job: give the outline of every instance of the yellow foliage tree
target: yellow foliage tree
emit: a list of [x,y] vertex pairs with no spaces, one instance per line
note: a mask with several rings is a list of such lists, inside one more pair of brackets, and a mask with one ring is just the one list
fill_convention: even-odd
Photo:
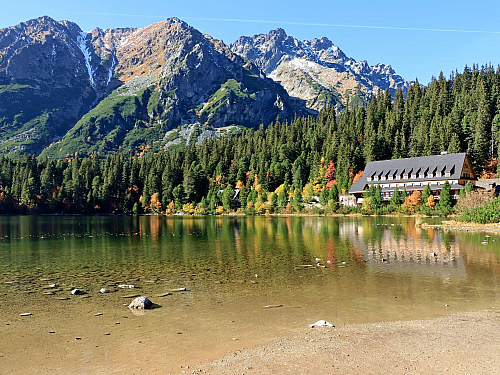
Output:
[[276,188],[274,192],[278,195],[282,192],[284,188],[284,184],[279,185],[277,188]]
[[166,211],[167,214],[172,214],[176,212],[175,208],[175,204],[172,200],[167,206]]
[[426,203],[425,203],[427,207],[429,207],[433,209],[435,206],[435,202],[434,197],[432,194],[428,196],[427,201]]
[[222,205],[218,205],[220,206],[217,206],[216,210],[216,214],[220,215],[221,214],[224,212],[224,209]]
[[302,192],[302,195],[304,202],[310,203],[314,194],[314,191],[313,186],[311,183],[307,183],[304,188]]
[[186,213],[193,214],[195,211],[195,209],[192,203],[187,203],[183,205],[183,211]]
[[[256,201],[255,206],[255,210],[259,213],[264,213],[267,207],[266,201],[265,203],[263,200],[262,195],[259,195]],[[251,203],[253,202],[248,202]]]

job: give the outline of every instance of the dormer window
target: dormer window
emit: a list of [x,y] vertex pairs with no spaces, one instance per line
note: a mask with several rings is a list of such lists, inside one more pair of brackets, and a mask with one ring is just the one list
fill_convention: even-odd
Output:
[[414,172],[412,175],[411,173],[411,178],[414,179],[416,179],[416,175]]
[[381,181],[385,181],[386,180],[386,176],[382,176],[381,179]]
[[367,181],[370,182],[372,181],[372,178],[371,177],[367,177]]
[[445,173],[445,177],[450,177],[451,176],[451,172],[450,171],[446,171]]
[[379,179],[379,177],[378,176],[374,176],[373,180],[376,181],[380,180]]
[[433,173],[430,173],[426,176],[429,178],[433,178]]
[[393,175],[389,175],[388,178],[388,180],[392,181],[393,179]]
[[408,174],[405,173],[403,176],[403,179],[408,179]]
[[396,176],[396,180],[401,180],[401,175],[399,174],[397,175]]
[[424,176],[425,178],[424,173],[419,173],[419,178],[424,178]]
[[436,177],[441,177],[441,174],[443,173],[439,172],[436,172]]

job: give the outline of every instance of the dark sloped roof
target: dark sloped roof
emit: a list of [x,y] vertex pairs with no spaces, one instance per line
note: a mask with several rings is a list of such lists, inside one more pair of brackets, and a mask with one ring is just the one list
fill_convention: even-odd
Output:
[[[440,179],[445,177],[444,172],[451,172],[450,176],[445,179],[459,179],[464,165],[466,153],[459,153],[457,154],[450,154],[438,155],[410,158],[369,162],[366,166],[361,178],[351,186],[349,193],[355,193],[364,192],[366,184],[374,182],[367,182],[367,177],[381,174],[390,171],[392,173],[401,175],[406,174],[410,175],[412,172],[417,174],[417,178],[409,178],[397,182],[406,181],[410,182],[419,181],[425,181],[430,179],[427,175],[422,178],[418,177],[418,171],[430,173],[443,172],[441,177],[434,176],[432,179]],[[395,178],[394,181],[378,181],[375,183],[396,183]]]

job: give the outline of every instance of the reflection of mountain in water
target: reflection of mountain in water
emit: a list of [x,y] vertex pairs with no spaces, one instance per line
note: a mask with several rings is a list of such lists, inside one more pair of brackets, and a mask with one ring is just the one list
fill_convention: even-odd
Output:
[[396,223],[371,223],[365,220],[360,222],[354,221],[344,221],[340,223],[339,230],[340,236],[349,239],[355,249],[361,252],[368,267],[374,266],[382,272],[386,271],[392,273],[400,272],[409,274],[418,273],[432,273],[445,279],[452,277],[467,277],[464,258],[461,256],[459,243],[455,236],[450,233],[434,230],[423,230],[410,225]]

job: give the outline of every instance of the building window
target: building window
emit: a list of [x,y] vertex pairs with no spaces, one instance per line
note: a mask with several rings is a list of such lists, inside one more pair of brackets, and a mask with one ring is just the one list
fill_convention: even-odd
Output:
[[433,173],[429,173],[427,177],[429,178],[433,178]]
[[403,179],[408,179],[408,174],[404,174],[403,177]]
[[419,173],[419,178],[424,178],[424,173]]
[[436,177],[441,177],[441,172],[437,172],[436,175]]
[[445,172],[445,177],[450,177],[451,176],[450,172]]
[[416,179],[416,177],[417,179],[416,174],[411,174],[411,178],[414,179]]
[[396,175],[396,180],[400,180],[401,178],[401,176],[400,175]]
[[376,181],[380,180],[379,179],[379,177],[378,176],[374,176],[373,180]]
[[372,181],[372,178],[371,177],[367,177],[367,181],[370,182]]

